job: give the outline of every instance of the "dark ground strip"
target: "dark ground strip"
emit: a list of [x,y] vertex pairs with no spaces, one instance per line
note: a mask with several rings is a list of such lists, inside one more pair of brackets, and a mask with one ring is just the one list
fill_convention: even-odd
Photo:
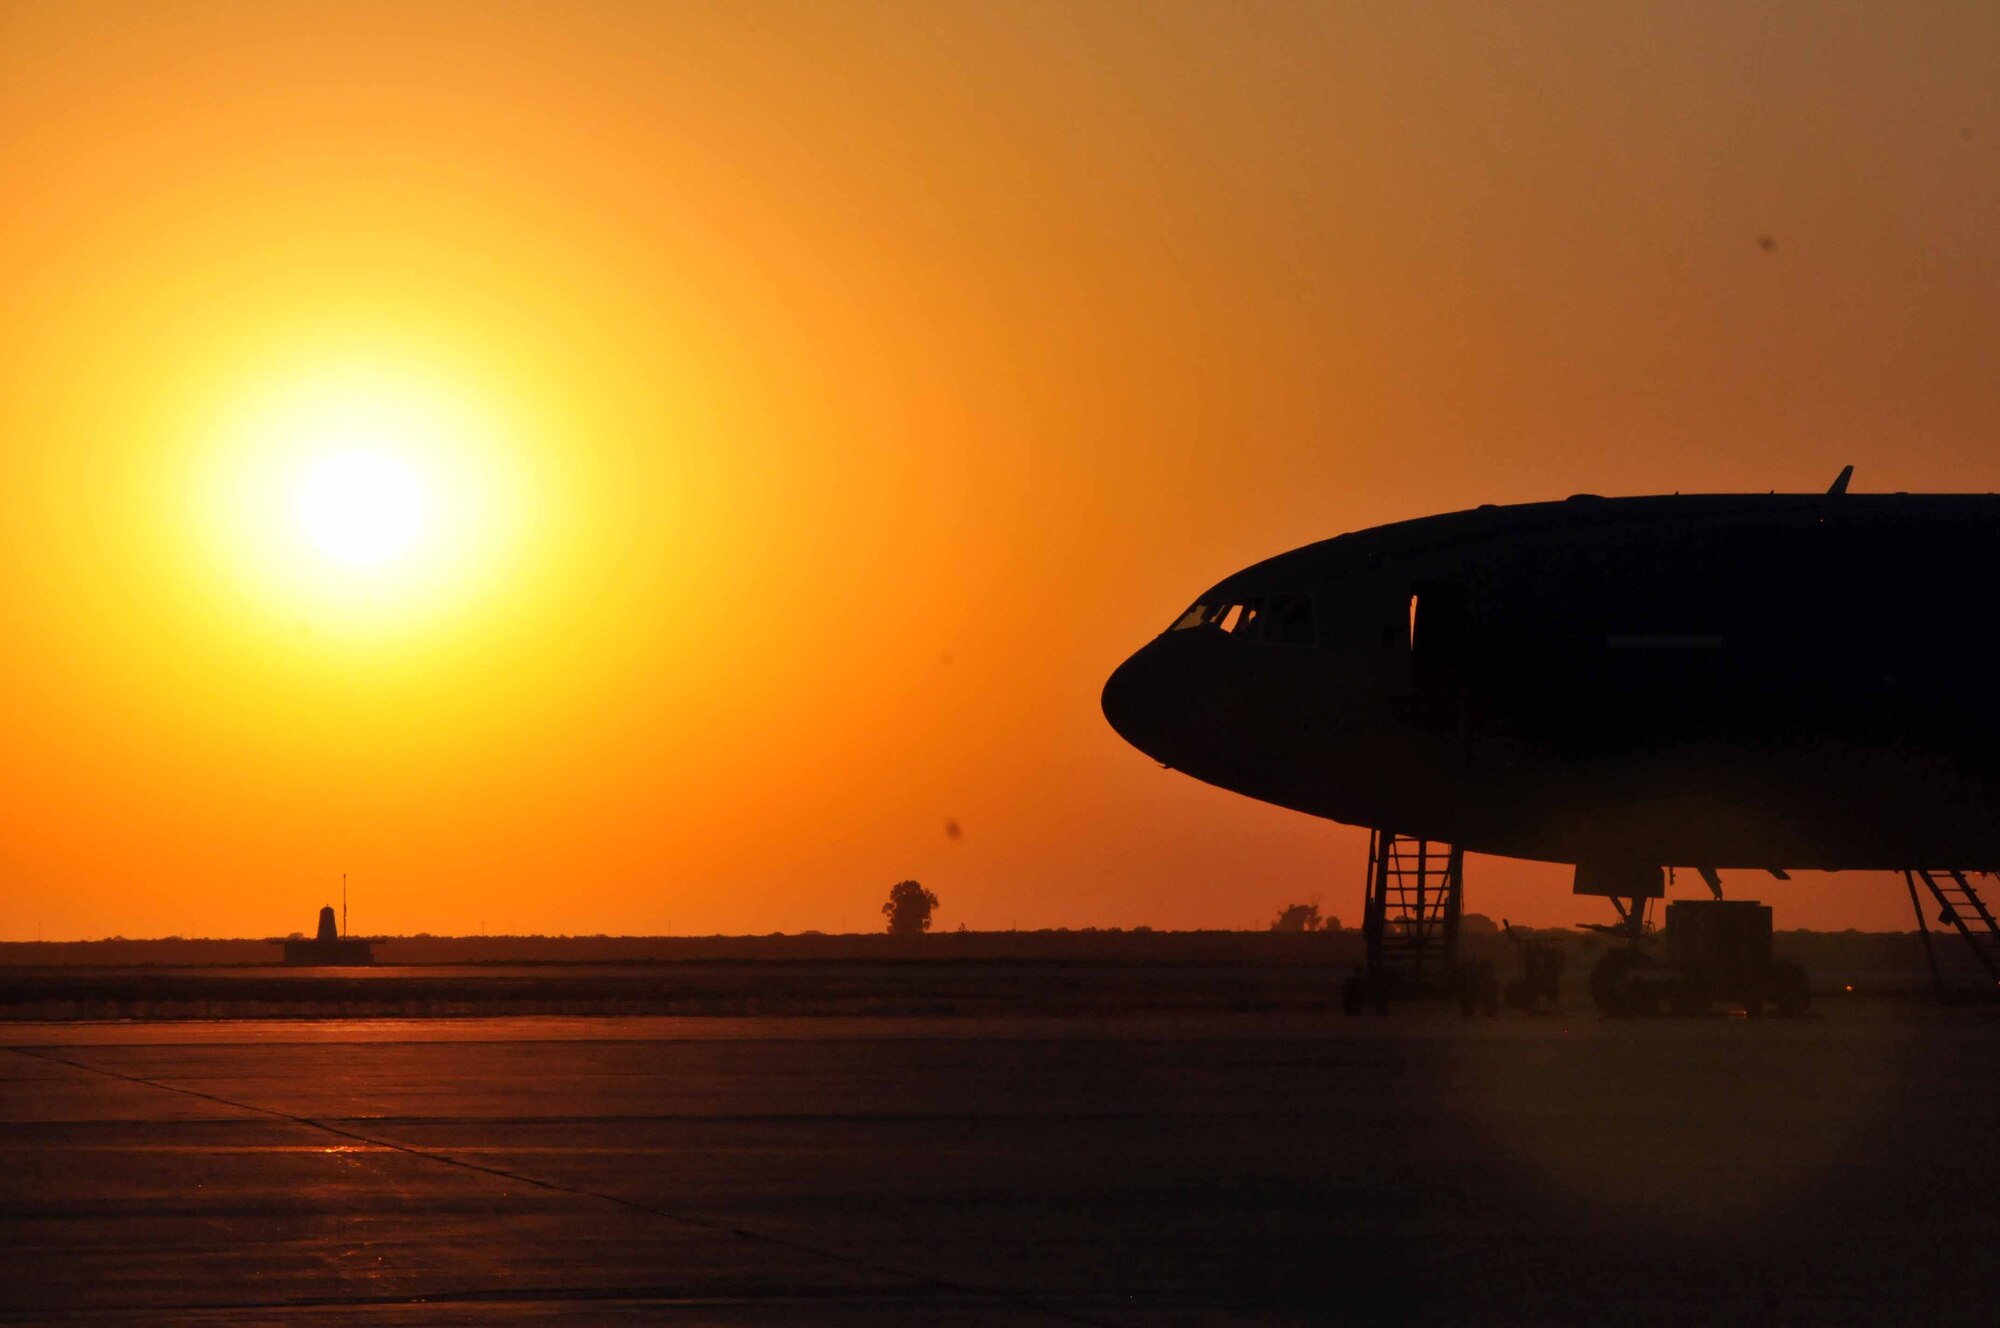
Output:
[[[5,1049],[15,1054],[300,1125],[361,1144],[567,1196],[603,1202],[659,1219],[751,1242],[765,1244],[974,1299],[1009,1305],[1062,1322],[1105,1328],[1103,1323],[1010,1295],[945,1280],[848,1255],[822,1247],[681,1212],[670,1211],[618,1195],[564,1185],[557,1182],[379,1138],[310,1118],[73,1060],[33,1047],[10,1046]],[[258,1308],[219,1305],[181,1307],[189,1310]],[[368,1303],[360,1300],[327,1303]]]

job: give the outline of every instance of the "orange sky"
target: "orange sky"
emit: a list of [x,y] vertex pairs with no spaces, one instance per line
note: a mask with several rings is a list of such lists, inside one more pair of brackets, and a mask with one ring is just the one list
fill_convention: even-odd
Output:
[[[1850,460],[1860,488],[1999,490],[2000,15],[1987,6],[945,5],[0,4],[0,721],[0,937],[279,933],[301,927],[352,872],[357,930],[615,932],[873,929],[889,882],[914,874],[941,895],[940,926],[1257,926],[1298,897],[1355,920],[1366,836],[1194,784],[1122,745],[1096,709],[1108,670],[1222,573],[1312,538],[1431,511],[1570,494],[1823,487]],[[428,478],[436,520],[418,557],[361,571],[327,563],[291,530],[286,485],[341,410],[378,418]],[[1792,926],[1906,926],[1899,883],[1854,874],[1757,889]],[[1544,924],[1597,916],[1556,869],[1475,859],[1468,907]]]

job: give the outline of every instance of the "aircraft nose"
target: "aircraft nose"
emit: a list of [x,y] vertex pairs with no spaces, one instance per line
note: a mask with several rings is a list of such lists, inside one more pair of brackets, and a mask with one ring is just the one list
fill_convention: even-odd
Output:
[[1165,711],[1164,685],[1157,643],[1148,643],[1115,670],[1105,684],[1101,696],[1101,709],[1108,723],[1125,741],[1158,760],[1167,760],[1160,750],[1163,742],[1162,721]]

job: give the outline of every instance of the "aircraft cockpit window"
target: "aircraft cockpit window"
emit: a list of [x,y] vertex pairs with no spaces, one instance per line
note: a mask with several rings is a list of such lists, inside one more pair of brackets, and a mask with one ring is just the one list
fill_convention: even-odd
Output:
[[1316,644],[1316,638],[1311,599],[1301,596],[1280,595],[1273,598],[1266,630],[1268,640],[1291,646],[1310,647]]
[[1272,640],[1295,645],[1312,645],[1314,640],[1310,602],[1301,597],[1281,596],[1273,600],[1269,612],[1261,598],[1231,603],[1197,604],[1189,608],[1168,630],[1176,631],[1203,627],[1218,630],[1244,640]]
[[1254,599],[1242,603],[1226,606],[1220,621],[1222,629],[1232,635],[1247,639],[1258,639],[1263,633],[1265,615],[1261,600]]

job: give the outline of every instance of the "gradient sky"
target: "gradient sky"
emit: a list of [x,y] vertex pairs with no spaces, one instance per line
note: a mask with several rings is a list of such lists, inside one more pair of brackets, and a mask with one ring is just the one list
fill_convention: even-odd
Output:
[[[304,927],[351,872],[357,931],[663,932],[873,929],[889,883],[915,875],[941,895],[940,926],[1260,926],[1293,898],[1357,919],[1366,833],[1256,804],[1161,770],[1114,737],[1096,708],[1103,677],[1210,582],[1252,560],[1333,533],[1444,509],[1590,493],[1819,489],[1853,461],[1857,489],[2000,490],[2000,12],[1989,5],[1140,5],[0,4],[0,722],[0,937],[278,933]],[[426,476],[435,518],[412,557],[370,570],[333,565],[299,537],[288,489],[334,420],[377,429]],[[1779,925],[1905,927],[1900,883],[1852,874],[1744,887],[1780,904]],[[1559,869],[1475,858],[1467,907],[1540,924],[1598,917]]]

